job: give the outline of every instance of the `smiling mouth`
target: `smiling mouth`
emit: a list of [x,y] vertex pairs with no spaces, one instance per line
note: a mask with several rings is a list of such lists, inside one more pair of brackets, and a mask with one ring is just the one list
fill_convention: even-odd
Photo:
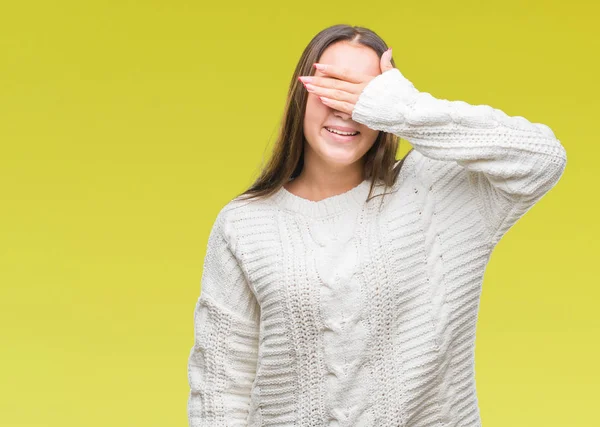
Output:
[[359,134],[360,132],[357,131],[353,132],[343,132],[335,130],[325,127],[325,128],[328,132],[333,134],[342,136],[346,136],[350,137],[351,136],[355,136]]

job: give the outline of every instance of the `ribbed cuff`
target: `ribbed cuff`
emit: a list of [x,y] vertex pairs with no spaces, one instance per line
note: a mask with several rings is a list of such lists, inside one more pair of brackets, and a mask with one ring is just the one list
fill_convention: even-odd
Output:
[[403,114],[407,106],[411,104],[419,92],[410,81],[403,76],[399,69],[394,68],[384,72],[373,79],[367,84],[361,93],[352,113],[352,119],[357,122],[376,130],[386,130],[388,125],[397,124],[403,121]]

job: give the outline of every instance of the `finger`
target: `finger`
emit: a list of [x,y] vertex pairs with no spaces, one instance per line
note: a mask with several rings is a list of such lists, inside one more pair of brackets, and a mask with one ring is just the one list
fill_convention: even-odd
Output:
[[320,96],[321,101],[326,105],[336,110],[344,112],[348,114],[352,114],[352,113],[354,106],[348,102],[340,101]]
[[358,83],[362,82],[366,80],[365,76],[350,69],[337,66],[330,64],[313,63],[314,67],[318,70],[327,75],[338,79],[353,83]]
[[326,98],[355,104],[358,99],[358,95],[341,90],[328,88],[314,85],[307,83],[305,86],[307,90],[317,96],[322,96]]
[[392,50],[390,47],[388,50],[383,53],[380,59],[380,65],[381,71],[382,73],[391,69],[394,68],[391,62],[392,54]]
[[339,91],[343,91],[351,93],[356,93],[357,91],[356,84],[333,78],[320,76],[300,76],[299,78],[303,83],[330,89],[334,89]]

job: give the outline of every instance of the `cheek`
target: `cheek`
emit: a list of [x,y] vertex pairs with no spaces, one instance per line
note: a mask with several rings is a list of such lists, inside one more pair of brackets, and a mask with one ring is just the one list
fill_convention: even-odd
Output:
[[367,141],[371,145],[374,143],[377,138],[379,134],[379,131],[371,129],[365,126],[362,126],[360,130],[364,140]]
[[304,121],[305,133],[309,133],[311,129],[313,132],[319,132],[327,117],[329,108],[322,103],[316,95],[309,94],[307,102]]

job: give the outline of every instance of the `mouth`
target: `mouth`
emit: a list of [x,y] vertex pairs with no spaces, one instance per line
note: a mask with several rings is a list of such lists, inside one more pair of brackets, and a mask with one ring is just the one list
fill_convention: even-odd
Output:
[[356,139],[360,136],[360,132],[356,131],[357,132],[343,132],[325,127],[324,128],[331,140],[342,142],[348,142],[352,141]]

